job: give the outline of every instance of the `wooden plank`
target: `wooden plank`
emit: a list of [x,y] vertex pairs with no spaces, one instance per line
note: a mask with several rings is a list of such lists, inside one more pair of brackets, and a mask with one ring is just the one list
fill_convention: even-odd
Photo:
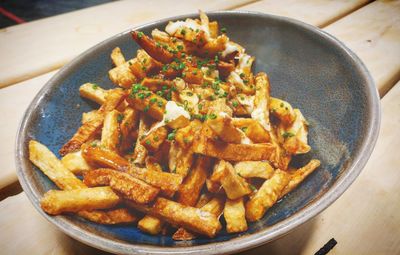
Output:
[[[303,225],[281,239],[255,249],[241,253],[246,255],[267,254],[313,254],[331,238],[335,238],[339,242],[329,254],[400,254],[400,202],[400,189],[400,172],[398,168],[400,161],[397,151],[400,146],[400,137],[398,133],[400,126],[400,100],[400,81],[382,100],[382,109],[383,115],[381,132],[375,149],[367,165],[355,182],[337,201],[321,214],[309,222]],[[0,246],[5,254],[25,254],[34,250],[33,254],[42,254],[46,251],[55,251],[54,254],[73,254],[78,250],[75,246],[80,245],[86,254],[97,254],[97,251],[66,237],[57,230],[34,210],[24,193],[14,196],[0,202],[0,224],[5,235],[0,240]]]
[[342,41],[362,59],[371,73],[378,87],[381,97],[393,86],[396,81],[400,79],[400,1],[376,1],[360,9],[338,21],[328,26],[324,30],[332,34]]
[[282,0],[278,1],[272,0],[264,0],[244,6],[238,9],[253,11],[260,11],[272,14],[294,18],[319,27],[323,27],[335,21],[361,7],[370,1],[368,0],[356,0],[352,1],[344,0],[331,1],[323,0]]
[[332,205],[321,214],[312,220],[276,242],[257,248],[245,254],[313,254],[333,237],[338,243],[330,254],[400,254],[400,173],[399,169],[400,161],[398,150],[400,146],[400,138],[399,134],[400,126],[400,80],[382,100],[382,120],[380,133],[376,147],[368,163],[360,175],[345,193]]
[[207,10],[232,9],[255,0],[232,0],[228,1],[220,0],[188,0],[179,2],[179,7],[168,0],[127,1],[117,1],[44,19],[6,28],[0,30],[0,56],[4,59],[0,63],[0,87],[7,86],[45,73],[58,68],[86,49],[111,36],[137,25],[174,15],[196,12],[200,9]]
[[0,160],[2,168],[0,172],[0,189],[18,180],[17,179],[15,170],[14,153],[14,148],[16,134],[19,123],[21,120],[25,110],[33,98],[44,84],[53,76],[55,72],[51,72],[27,81],[18,84],[18,85],[0,89],[0,115],[3,121],[0,121],[0,139],[1,143],[0,150]]

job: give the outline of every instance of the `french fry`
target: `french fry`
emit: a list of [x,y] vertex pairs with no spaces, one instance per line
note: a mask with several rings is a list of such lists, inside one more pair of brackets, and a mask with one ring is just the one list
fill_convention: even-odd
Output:
[[176,202],[159,197],[156,201],[151,210],[151,213],[156,216],[158,216],[174,225],[181,226],[193,232],[205,235],[211,238],[214,237],[221,228],[221,225],[219,221],[216,216],[211,213],[194,207],[186,206]]
[[135,76],[132,72],[130,68],[131,65],[134,60],[131,59],[123,64],[116,67],[112,69],[108,72],[110,80],[116,85],[125,88],[129,88],[135,83],[138,81],[138,77]]
[[192,144],[197,132],[199,132],[200,131],[202,127],[202,123],[198,120],[192,120],[189,125],[183,128],[178,129],[178,130],[175,135],[175,140],[178,145],[183,148],[189,148]]
[[224,194],[224,191],[221,184],[217,181],[213,181],[209,179],[206,179],[206,186],[208,191],[212,193],[220,193],[222,191]]
[[147,150],[140,142],[141,137],[142,137],[148,132],[149,128],[149,126],[146,119],[142,114],[140,117],[138,131],[138,136],[136,144],[134,148],[133,155],[133,163],[141,165],[143,165],[145,161],[146,156],[148,155],[148,151]]
[[232,122],[232,118],[225,114],[216,116],[215,114],[216,118],[212,119],[207,119],[207,124],[216,134],[223,141],[229,143],[233,143],[240,144],[242,140],[242,133],[234,126]]
[[80,189],[87,187],[71,172],[65,167],[47,147],[40,143],[34,140],[29,140],[29,158],[31,162],[35,165],[47,176],[61,189],[65,190]]
[[100,87],[96,84],[92,83],[86,83],[82,85],[81,85],[79,89],[80,94],[81,96],[97,103],[101,105],[105,102],[105,99],[108,92]]
[[303,167],[298,169],[299,170],[294,171],[294,173],[290,175],[290,180],[289,182],[282,191],[279,197],[279,199],[286,195],[288,193],[293,190],[310,174],[317,168],[320,166],[320,161],[315,159],[312,159],[308,164]]
[[263,127],[259,122],[253,119],[245,118],[232,118],[232,124],[236,127],[241,129],[249,139],[255,143],[266,143],[271,141],[270,135],[269,134]]
[[115,209],[101,210],[83,211],[79,211],[78,214],[81,217],[96,223],[103,224],[111,225],[116,224],[122,224],[136,222],[138,218],[135,214],[126,208],[117,208]]
[[57,215],[66,212],[77,212],[83,210],[105,209],[113,207],[120,202],[120,198],[114,193],[110,187],[98,187],[94,188],[86,188],[71,190],[51,190],[47,192],[41,200],[41,206],[44,211],[49,214],[53,215]]
[[[223,210],[224,202],[224,200],[219,197],[215,197],[202,206],[199,204],[196,205],[196,208],[201,208],[201,210],[208,212],[214,215],[218,218],[221,214]],[[195,238],[196,238],[196,234],[193,233],[189,231],[184,228],[180,227],[174,234],[172,237],[175,240],[191,240]]]
[[219,28],[218,27],[218,22],[214,21],[210,22],[209,23],[210,37],[212,38],[216,38],[218,35]]
[[142,80],[141,84],[149,89],[149,90],[154,92],[157,91],[164,89],[168,89],[174,86],[174,82],[170,80],[167,80],[159,78],[154,78],[146,77]]
[[114,190],[120,194],[126,199],[128,199],[140,204],[146,204],[154,200],[159,193],[159,189],[151,186],[145,182],[134,177],[126,173],[120,172],[110,169],[98,169],[87,172],[84,177],[84,183],[90,187],[104,185],[108,185]]
[[208,156],[217,158],[229,161],[249,161],[270,160],[274,154],[276,150],[276,145],[268,143],[262,144],[233,144],[215,140],[209,137],[210,132],[210,128],[204,125],[202,131],[198,137],[194,140],[193,147],[194,152]]
[[124,152],[124,151],[128,150],[132,146],[134,139],[131,135],[132,130],[137,126],[139,115],[138,111],[137,111],[130,107],[127,107],[124,111],[122,115],[123,117],[119,125],[122,138],[122,140],[120,144],[120,151]]
[[255,80],[256,91],[254,101],[254,109],[251,115],[252,119],[257,121],[264,127],[266,131],[271,131],[271,125],[269,119],[269,115],[268,108],[270,101],[270,85],[268,76],[263,72],[261,72],[256,75]]
[[153,118],[159,121],[163,119],[165,108],[167,101],[163,98],[155,94],[150,91],[142,90],[147,88],[140,85],[134,85],[130,95],[127,99],[127,102],[134,108],[140,111],[144,112]]
[[201,190],[206,180],[208,174],[208,170],[211,165],[211,158],[205,157],[200,155],[196,160],[195,164],[193,168],[180,186],[176,196],[178,202],[184,205],[193,206],[195,205],[200,195]]
[[158,150],[167,137],[168,131],[164,126],[155,129],[151,129],[150,128],[151,132],[149,132],[142,138],[141,143],[148,151],[152,151],[153,152]]
[[89,122],[84,123],[78,130],[70,140],[61,148],[59,152],[63,156],[70,152],[76,151],[80,149],[81,145],[93,137],[94,134],[99,131],[103,124],[105,114],[115,109],[126,97],[126,93],[122,90],[118,89],[119,90],[114,90],[108,93],[106,102],[100,107],[99,112],[100,113],[97,118]]
[[282,129],[280,128],[277,129],[284,132],[280,134],[284,139],[283,148],[284,146],[285,150],[293,154],[303,154],[308,152],[312,149],[308,144],[308,138],[307,140],[308,132],[308,126],[307,122],[302,114],[299,109],[294,109],[295,119],[290,127]]
[[81,174],[86,171],[92,170],[92,168],[86,161],[83,157],[82,155],[82,151],[80,150],[75,152],[69,153],[63,157],[62,156],[61,162],[65,168],[66,168],[70,171],[75,174]]
[[286,172],[277,169],[274,174],[270,179],[265,181],[258,191],[256,193],[246,204],[246,219],[251,222],[257,221],[262,218],[266,211],[275,204],[286,185],[289,183],[290,177]]
[[238,198],[240,199],[233,200],[227,199],[225,203],[224,211],[224,217],[227,224],[226,225],[226,229],[228,233],[233,233],[242,232],[247,230],[247,224],[245,214],[245,209],[244,205],[243,198]]
[[137,42],[139,46],[145,50],[151,57],[160,62],[165,64],[168,63],[172,62],[174,55],[171,53],[165,50],[161,47],[157,47],[155,41],[147,36],[142,32],[132,31],[131,34],[132,38]]
[[158,30],[159,29],[153,29],[151,33],[152,36],[155,41],[159,42],[170,43],[171,38],[170,37],[166,32]]
[[232,165],[228,162],[221,160],[215,168],[211,180],[220,182],[225,191],[228,198],[234,200],[242,197],[251,193],[252,192],[248,183],[241,177],[236,173]]
[[287,126],[291,125],[296,118],[295,112],[294,111],[291,105],[287,102],[278,98],[270,97],[269,103],[269,107],[271,114],[278,118],[281,122],[283,125]]
[[[62,164],[48,148],[36,141],[32,140],[29,143],[29,157],[32,162],[61,189],[70,190],[88,188],[85,184],[65,168]],[[124,208],[119,208],[117,209],[113,209],[106,211],[79,211],[78,215],[91,221],[103,224],[112,224],[127,223],[136,221],[137,217],[135,214]]]
[[164,225],[164,222],[156,217],[149,215],[145,215],[138,223],[138,228],[142,231],[150,234],[155,235],[160,233]]
[[91,121],[97,118],[98,118],[98,114],[99,114],[98,110],[93,110],[91,111],[82,113],[82,118],[81,123],[83,124]]
[[107,150],[105,150],[98,146],[84,145],[82,148],[82,156],[88,163],[94,167],[105,167],[115,169],[122,172],[127,172],[130,167],[129,162],[124,158],[120,156],[115,152]]
[[112,62],[113,62],[115,66],[119,66],[124,64],[126,61],[124,55],[122,53],[120,48],[118,47],[117,47],[113,49],[111,55]]
[[240,176],[244,178],[258,178],[269,179],[274,173],[274,168],[266,161],[242,161],[244,162],[239,162],[234,165],[235,172]]
[[169,159],[168,163],[170,171],[174,173],[176,173],[184,177],[187,175],[189,171],[193,161],[194,154],[191,148],[184,148],[180,146],[177,142],[172,142],[169,153]]
[[121,113],[116,110],[113,110],[105,114],[104,122],[102,131],[101,140],[101,146],[109,150],[113,151],[117,151],[118,148],[121,135],[120,133],[119,124],[118,118],[120,118]]
[[153,186],[157,187],[168,194],[174,193],[178,190],[180,185],[182,182],[183,178],[181,175],[173,173],[153,171],[152,170],[136,167],[131,167],[128,172],[133,176],[142,180],[148,183]]

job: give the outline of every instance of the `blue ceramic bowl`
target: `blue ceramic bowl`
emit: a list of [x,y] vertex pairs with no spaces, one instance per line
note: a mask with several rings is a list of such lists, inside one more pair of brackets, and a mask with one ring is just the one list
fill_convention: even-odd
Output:
[[[295,160],[300,164],[312,158],[321,159],[322,166],[312,174],[295,190],[270,209],[260,221],[250,224],[247,232],[239,234],[229,234],[222,230],[214,239],[201,238],[188,242],[176,242],[169,236],[153,236],[141,232],[134,226],[108,226],[95,224],[73,216],[49,216],[40,209],[39,200],[47,190],[57,188],[52,182],[32,165],[28,159],[27,143],[31,139],[35,139],[46,145],[58,156],[58,150],[74,133],[80,125],[81,113],[93,109],[93,105],[79,96],[78,87],[85,82],[93,82],[107,88],[114,87],[108,77],[108,71],[112,66],[109,55],[114,47],[119,46],[128,58],[133,57],[138,47],[132,40],[128,30],[97,45],[83,53],[59,71],[41,90],[31,103],[25,114],[18,132],[16,158],[19,180],[32,203],[43,216],[67,234],[87,244],[110,252],[131,254],[163,253],[206,254],[229,253],[236,252],[263,244],[284,234],[318,214],[339,197],[356,178],[366,163],[374,147],[378,133],[380,118],[379,97],[374,83],[365,67],[358,57],[334,37],[312,26],[290,19],[261,13],[229,11],[209,13],[209,17],[227,28],[229,37],[244,46],[249,54],[256,56],[255,71],[265,71],[269,75],[272,86],[272,95],[288,101],[296,108],[300,108],[310,123],[309,140],[313,151]],[[137,28],[148,34],[154,28],[163,29],[169,20],[174,20],[198,16],[194,14],[157,21]]]

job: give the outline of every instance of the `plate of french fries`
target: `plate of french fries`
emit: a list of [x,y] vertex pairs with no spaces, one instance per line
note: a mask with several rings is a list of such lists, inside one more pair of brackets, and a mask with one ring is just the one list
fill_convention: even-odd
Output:
[[225,254],[247,249],[275,239],[319,213],[341,195],[357,176],[368,159],[376,140],[379,123],[379,100],[373,82],[359,59],[337,40],[315,28],[290,19],[251,12],[214,12],[207,14],[201,11],[195,14],[159,21],[121,33],[93,47],[68,64],[47,83],[30,105],[21,124],[17,140],[17,156],[18,174],[24,190],[40,213],[66,233],[87,244],[116,253],[154,253],[177,252],[207,254]]

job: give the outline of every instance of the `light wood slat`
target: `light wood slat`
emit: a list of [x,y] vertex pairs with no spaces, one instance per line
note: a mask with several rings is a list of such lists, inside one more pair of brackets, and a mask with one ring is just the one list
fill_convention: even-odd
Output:
[[18,84],[18,85],[0,89],[0,116],[2,117],[2,121],[0,121],[0,139],[1,143],[0,150],[0,160],[1,164],[0,179],[0,189],[16,181],[17,181],[14,158],[14,146],[16,134],[19,123],[21,120],[24,112],[33,98],[44,84],[56,73],[54,71],[46,74]]
[[334,237],[338,244],[329,254],[400,254],[400,173],[399,169],[400,163],[399,151],[400,145],[400,137],[399,133],[400,127],[400,82],[398,82],[382,100],[382,120],[380,133],[376,147],[368,163],[360,175],[348,190],[332,205],[321,214],[285,237],[277,241],[246,253],[247,255],[264,254],[313,254],[329,240]]
[[58,68],[86,49],[113,35],[137,25],[174,15],[178,15],[197,11],[198,9],[209,10],[230,9],[253,1],[255,0],[189,0],[181,1],[177,4],[168,0],[118,1],[48,18],[2,29],[0,31],[0,55],[2,59],[0,63],[0,87],[2,87],[37,76]]
[[393,86],[396,81],[400,79],[400,1],[376,1],[360,9],[338,21],[328,26],[324,30],[332,34],[342,41],[362,59],[371,73],[377,84],[381,97]]
[[243,6],[238,9],[253,11],[258,11],[297,19],[316,26],[323,27],[337,20],[358,8],[359,8],[369,2],[369,0],[356,0],[352,1],[344,0],[329,1],[325,0],[282,0],[278,1],[274,0],[263,0],[258,2]]
[[[241,253],[246,255],[267,254],[313,254],[327,242],[332,237],[338,241],[338,245],[328,254],[399,254],[400,250],[400,191],[400,172],[398,168],[400,161],[397,151],[400,146],[400,137],[397,132],[400,128],[400,120],[399,116],[400,108],[400,82],[382,99],[382,127],[376,147],[367,165],[355,182],[337,201],[321,214],[312,220],[281,239],[255,249]],[[75,246],[83,245],[64,236],[34,210],[24,193],[14,196],[0,202],[0,225],[5,235],[0,240],[0,246],[5,254],[25,254],[29,251],[33,254],[43,254],[47,251],[51,251],[55,254],[70,254],[77,251]],[[97,254],[97,251],[85,247],[85,254]]]

